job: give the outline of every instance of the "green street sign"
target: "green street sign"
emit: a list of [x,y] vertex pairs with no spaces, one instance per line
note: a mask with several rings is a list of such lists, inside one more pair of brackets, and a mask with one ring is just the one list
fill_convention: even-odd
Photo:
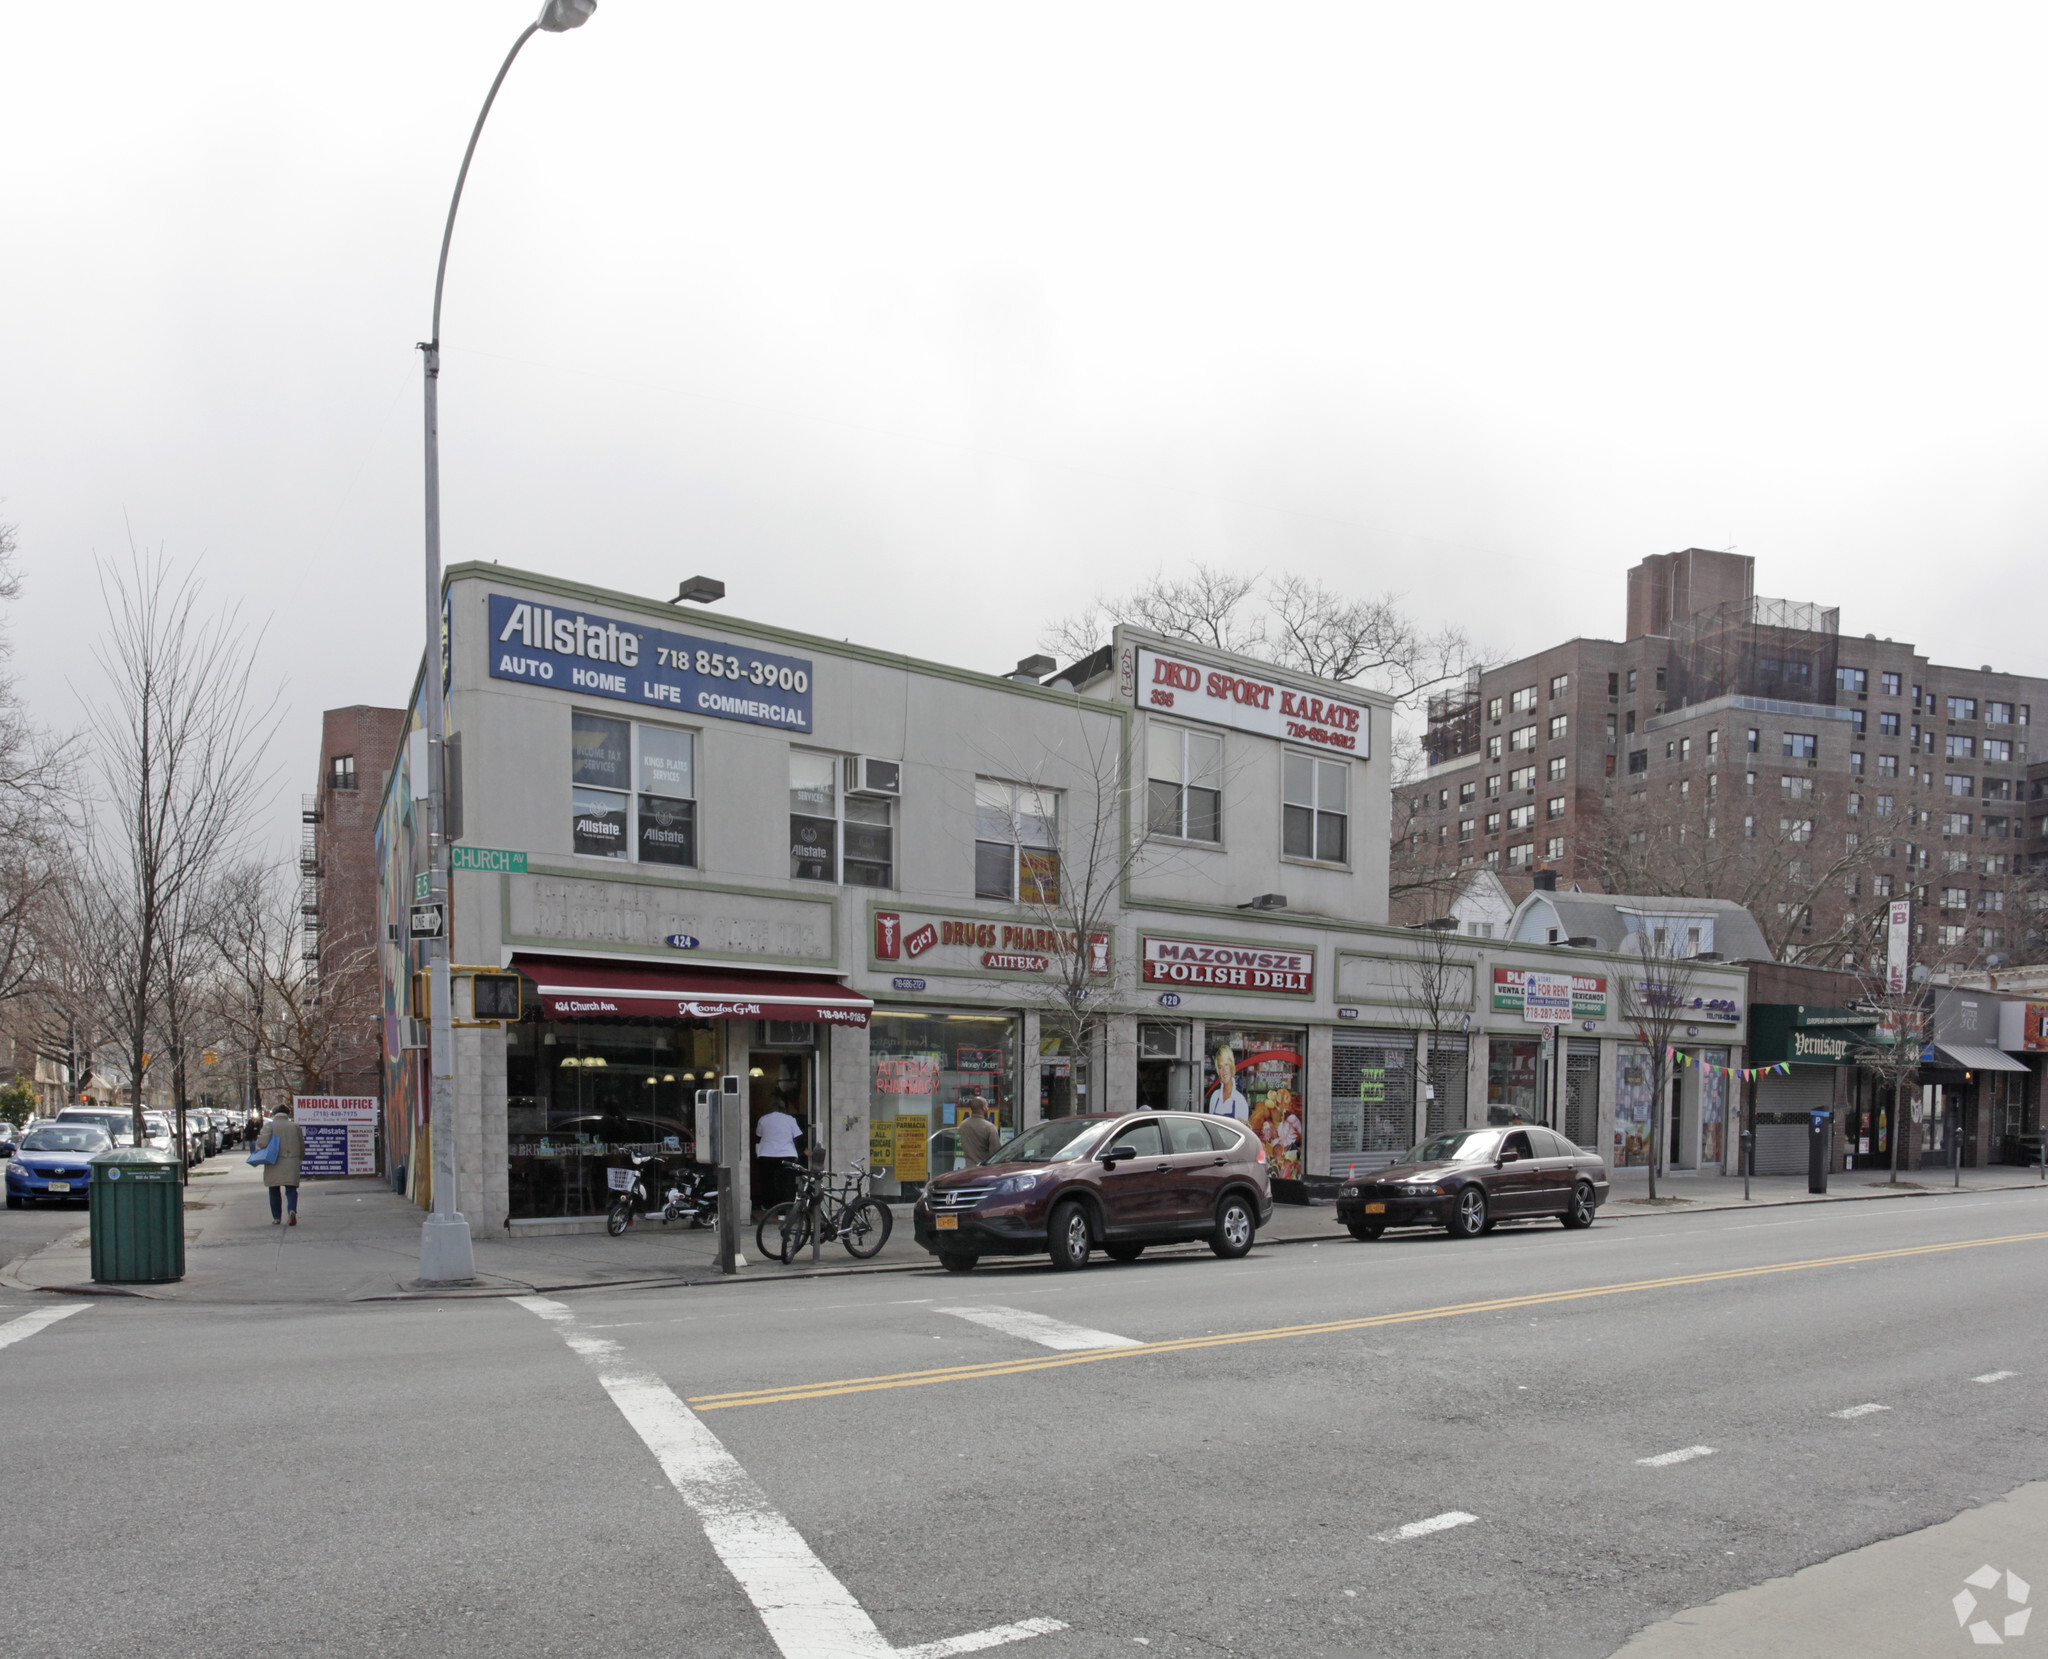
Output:
[[414,894],[415,902],[426,902],[431,896],[431,872],[420,872],[415,875]]
[[455,870],[469,870],[490,873],[527,874],[527,857],[526,852],[463,846],[459,845],[451,848],[451,868]]

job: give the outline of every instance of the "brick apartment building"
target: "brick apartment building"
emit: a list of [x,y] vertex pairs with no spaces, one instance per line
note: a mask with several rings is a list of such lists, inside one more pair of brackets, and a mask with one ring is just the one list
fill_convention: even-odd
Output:
[[[1914,898],[1922,949],[1953,961],[2011,954],[2021,928],[2019,882],[2031,852],[2048,868],[2048,764],[2029,765],[2030,717],[2048,706],[2048,679],[1935,664],[1904,641],[1840,636],[1836,609],[1757,597],[1751,557],[1696,548],[1646,558],[1627,573],[1627,629],[1622,641],[1579,638],[1473,676],[1429,702],[1424,771],[1399,793],[1394,818],[1397,884],[1410,883],[1416,909],[1443,909],[1441,880],[1487,865],[1507,876],[1547,867],[1566,885],[1604,886],[1632,845],[1734,836],[1776,843],[1784,877],[1772,891],[1811,899],[1758,917],[1785,951],[1840,961],[1839,937],[1854,915],[1894,895]],[[2029,824],[2030,785],[2045,793]]]
[[332,1087],[341,1094],[381,1095],[383,1078],[381,1016],[376,965],[380,926],[376,821],[388,777],[396,761],[406,722],[405,710],[361,705],[324,712],[317,788],[302,800],[301,904],[307,959],[318,964],[323,983],[336,984],[357,1013],[341,1046]]

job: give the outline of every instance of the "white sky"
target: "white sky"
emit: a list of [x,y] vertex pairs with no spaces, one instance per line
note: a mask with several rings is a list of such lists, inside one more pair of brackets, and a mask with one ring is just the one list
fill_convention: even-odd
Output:
[[[1622,571],[1642,555],[1697,544],[1755,553],[1760,592],[1841,604],[1844,632],[1912,637],[1940,659],[2044,673],[2035,595],[2048,499],[2043,467],[2042,9],[2024,6],[1546,6],[793,3],[740,7],[606,0],[585,30],[529,43],[488,126],[458,228],[443,333],[444,549],[661,595],[698,570],[725,578],[736,613],[998,671],[1035,647],[1043,622],[1108,587],[1195,560],[1306,571],[1360,590],[1398,589],[1423,621],[1456,616],[1504,656],[1622,627]],[[47,719],[71,720],[97,606],[89,556],[138,542],[204,558],[216,590],[273,619],[269,671],[289,678],[282,826],[311,782],[321,707],[402,699],[420,649],[419,374],[441,216],[475,108],[529,5],[90,4],[0,7],[0,513],[19,521],[29,589],[14,618],[18,667]]]

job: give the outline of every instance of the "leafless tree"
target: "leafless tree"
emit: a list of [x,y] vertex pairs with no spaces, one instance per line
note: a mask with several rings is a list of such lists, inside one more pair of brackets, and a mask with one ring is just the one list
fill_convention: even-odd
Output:
[[1351,597],[1303,576],[1247,574],[1197,564],[1185,575],[1157,574],[1126,594],[1100,596],[1090,607],[1049,625],[1042,642],[1046,648],[1078,658],[1104,644],[1114,623],[1126,623],[1174,638],[1257,658],[1327,680],[1365,685],[1407,700],[1464,672],[1476,655],[1463,632],[1449,625],[1431,632],[1416,625],[1401,608],[1399,596]]
[[1676,1042],[1683,1026],[1699,1018],[1692,1005],[1698,993],[1697,963],[1690,954],[1682,907],[1674,907],[1672,925],[1659,925],[1654,913],[1644,916],[1640,929],[1628,934],[1613,964],[1622,1019],[1647,1052],[1652,1091],[1647,1195],[1653,1203],[1657,1198],[1657,1178],[1663,1167]]
[[[1472,1011],[1475,988],[1475,960],[1470,948],[1462,943],[1454,925],[1426,925],[1414,929],[1406,960],[1401,963],[1404,1022],[1425,1040],[1424,1076],[1426,1104],[1439,1107],[1456,1069],[1467,1063],[1464,1044],[1447,1045],[1446,1034],[1460,1029]],[[1453,1126],[1443,1123],[1441,1110],[1425,1110],[1425,1135]]]
[[191,926],[208,876],[233,856],[269,786],[263,755],[278,720],[278,697],[254,686],[253,657],[260,638],[244,625],[236,605],[208,612],[197,574],[177,571],[163,555],[132,552],[125,564],[102,560],[98,567],[106,617],[96,656],[107,683],[89,713],[91,763],[96,789],[87,848],[90,897],[111,935],[105,971],[121,1020],[138,1141],[143,1138],[142,1105],[154,1023],[164,1014],[169,966],[183,950],[178,931]]

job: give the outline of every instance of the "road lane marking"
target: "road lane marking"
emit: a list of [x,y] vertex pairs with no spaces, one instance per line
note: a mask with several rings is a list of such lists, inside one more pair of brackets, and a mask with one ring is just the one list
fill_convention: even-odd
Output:
[[1652,1468],[1662,1468],[1713,1455],[1716,1449],[1703,1445],[1689,1447],[1635,1460],[1641,1466]]
[[1145,1346],[1138,1340],[1057,1320],[1042,1314],[1005,1306],[945,1306],[935,1310],[978,1325],[1061,1351],[1081,1351]]
[[1892,1408],[1876,1403],[1864,1403],[1830,1413],[1833,1418],[1851,1420],[1886,1411]]
[[1999,1370],[1972,1377],[1972,1381],[1982,1384],[1989,1384],[2015,1377],[2017,1373],[2010,1370]]
[[587,1333],[567,1306],[544,1296],[511,1299],[555,1328],[570,1349],[589,1364],[615,1405],[661,1465],[674,1488],[699,1519],[709,1543],[747,1595],[785,1659],[939,1659],[1065,1629],[1061,1622],[1042,1618],[899,1651],[883,1637],[863,1607],[812,1550],[728,1450],[661,1379],[628,1358],[619,1342]]
[[83,1311],[90,1304],[79,1302],[38,1309],[0,1325],[0,1348],[4,1348],[25,1339],[73,1314]]
[[1290,1326],[1143,1343],[1133,1347],[1092,1350],[1049,1357],[990,1362],[695,1396],[687,1402],[700,1412],[835,1397],[848,1394],[974,1380],[1112,1360],[1348,1332],[1593,1299],[1601,1297],[1748,1279],[1776,1274],[1943,1253],[1956,1250],[2048,1240],[2048,1231],[1903,1247],[1877,1251],[1603,1285]]
[[1449,1530],[1478,1520],[1477,1516],[1461,1511],[1451,1511],[1374,1535],[1377,1542],[1398,1542]]

